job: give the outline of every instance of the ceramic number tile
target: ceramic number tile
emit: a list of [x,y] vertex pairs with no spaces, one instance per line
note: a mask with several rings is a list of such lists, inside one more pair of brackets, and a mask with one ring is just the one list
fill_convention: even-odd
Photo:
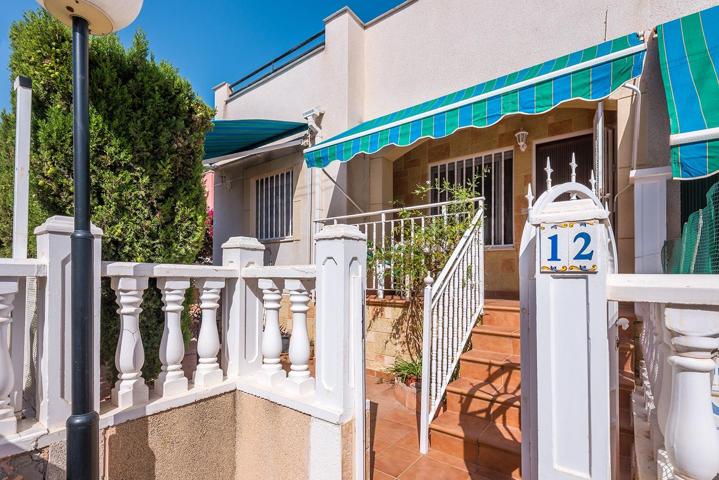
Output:
[[568,259],[568,237],[569,223],[561,223],[557,224],[540,224],[540,272],[545,273],[559,273],[568,271],[569,264]]
[[596,221],[571,223],[568,229],[568,271],[580,273],[597,271],[597,253],[598,237],[599,233]]

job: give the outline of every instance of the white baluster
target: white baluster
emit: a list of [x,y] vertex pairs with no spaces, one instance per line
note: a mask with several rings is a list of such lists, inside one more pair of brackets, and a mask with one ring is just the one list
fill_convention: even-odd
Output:
[[218,355],[220,348],[220,340],[217,325],[217,311],[219,304],[220,294],[225,285],[225,279],[201,279],[195,283],[200,292],[202,315],[202,321],[197,346],[197,350],[199,357],[199,362],[193,377],[195,387],[204,388],[221,383],[223,379],[223,373],[219,366]]
[[309,290],[302,280],[290,279],[285,281],[285,288],[290,291],[290,310],[292,314],[292,331],[289,348],[289,356],[291,367],[286,385],[293,394],[302,395],[310,393],[314,390],[314,379],[310,377],[309,365],[310,355],[310,343],[307,328],[307,313],[309,309]]
[[670,410],[667,419],[665,442],[666,449],[673,466],[675,478],[685,480],[713,480],[719,472],[719,433],[716,428],[712,411],[711,376],[716,367],[716,353],[719,348],[719,311],[667,308],[666,315],[667,327],[679,335],[671,340],[677,354],[669,357],[669,363],[673,369],[673,375]]
[[279,323],[279,315],[281,296],[281,292],[274,280],[270,279],[260,279],[258,283],[263,293],[263,297],[265,313],[265,323],[262,338],[262,344],[261,349],[263,357],[262,366],[257,376],[257,380],[266,386],[274,387],[282,384],[286,377],[280,362],[280,358],[282,351],[282,341]]
[[656,413],[659,428],[663,436],[666,432],[666,423],[670,404],[673,378],[671,365],[669,365],[668,360],[674,353],[671,342],[672,338],[670,330],[666,328],[662,328],[661,337],[661,342],[658,346],[657,357],[657,361],[660,366],[657,379],[658,391],[654,394]]
[[17,433],[17,420],[14,412],[14,408],[9,397],[15,385],[15,381],[12,362],[8,348],[8,343],[9,331],[12,320],[13,303],[18,290],[18,283],[16,278],[0,277],[0,435],[11,435]]
[[154,391],[161,396],[172,396],[186,391],[188,387],[188,381],[183,372],[181,363],[184,357],[184,341],[181,329],[181,314],[183,310],[183,304],[185,291],[190,285],[190,280],[185,278],[179,279],[162,278],[158,280],[158,287],[162,293],[162,298],[164,305],[162,309],[165,313],[165,323],[160,348],[160,358],[162,365],[160,374],[155,382]]
[[121,408],[129,407],[147,402],[149,397],[149,390],[141,374],[141,369],[144,363],[144,352],[139,325],[139,317],[142,310],[141,305],[144,291],[148,285],[148,277],[112,277],[111,286],[116,294],[117,312],[120,316],[120,331],[115,356],[115,365],[119,373],[117,382],[112,390],[112,403]]

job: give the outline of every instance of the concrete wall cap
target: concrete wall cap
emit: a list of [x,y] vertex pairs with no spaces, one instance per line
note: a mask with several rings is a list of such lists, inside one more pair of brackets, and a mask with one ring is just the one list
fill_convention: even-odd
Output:
[[224,249],[239,248],[247,250],[253,250],[264,251],[266,247],[255,238],[251,237],[245,237],[239,236],[237,237],[230,237],[226,242],[221,245],[221,248]]
[[315,237],[317,241],[324,240],[341,239],[366,240],[366,235],[360,231],[358,227],[353,225],[334,224],[325,226],[323,228]]
[[229,82],[225,81],[222,82],[218,84],[213,87],[212,88],[213,91],[216,91],[226,86],[229,86]]
[[[34,230],[35,235],[38,235],[50,233],[64,233],[71,234],[74,230],[74,218],[67,216],[52,216]],[[94,237],[103,237],[103,230],[93,224],[91,224],[91,232]]]
[[345,6],[340,9],[326,17],[322,22],[326,24],[339,17],[345,14],[349,15],[350,17],[354,19],[357,24],[364,27],[364,23],[352,9],[347,6]]

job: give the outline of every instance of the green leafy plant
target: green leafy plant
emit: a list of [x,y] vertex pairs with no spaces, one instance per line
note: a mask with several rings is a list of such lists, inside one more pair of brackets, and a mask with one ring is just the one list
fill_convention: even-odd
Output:
[[424,226],[420,227],[420,222],[412,219],[425,213],[420,211],[402,210],[398,216],[405,222],[398,222],[391,234],[395,240],[392,245],[383,249],[379,247],[369,254],[368,263],[377,270],[377,265],[383,265],[383,276],[394,278],[399,292],[407,301],[401,315],[393,322],[391,336],[394,342],[401,345],[406,354],[413,360],[421,357],[423,306],[425,279],[429,274],[435,280],[446,264],[462,236],[469,227],[478,206],[474,200],[476,193],[471,182],[467,185],[458,185],[446,181],[433,184],[427,183],[418,185],[412,193],[418,198],[426,198],[431,190],[435,189],[439,194],[439,198],[450,198],[456,202],[431,212],[431,218],[425,218]]
[[[206,237],[202,158],[205,133],[211,128],[212,111],[198,96],[172,65],[154,58],[144,35],[137,32],[130,48],[124,48],[117,36],[93,37],[90,44],[90,138],[92,222],[104,230],[102,253],[104,260],[175,263],[194,263]],[[33,80],[32,146],[30,164],[30,231],[50,215],[73,215],[72,142],[72,86],[71,37],[69,29],[41,9],[27,12],[22,20],[13,24],[10,30],[10,79],[22,74]],[[3,112],[0,116],[0,256],[8,256],[11,247],[12,181],[14,170],[14,112]],[[159,370],[158,350],[163,328],[160,295],[152,283],[145,293],[140,325],[146,354],[143,371],[147,378],[153,378]],[[114,354],[119,331],[114,294],[104,281],[101,339],[101,359],[110,372],[114,370]],[[188,326],[189,316],[185,315],[184,324]]]
[[422,364],[421,360],[410,360],[396,359],[394,364],[388,369],[388,373],[392,374],[399,381],[406,384],[414,380],[421,380],[422,374]]

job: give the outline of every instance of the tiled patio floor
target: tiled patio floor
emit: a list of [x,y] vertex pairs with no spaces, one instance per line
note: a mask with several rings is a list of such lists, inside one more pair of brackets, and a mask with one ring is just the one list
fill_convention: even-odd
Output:
[[438,451],[430,451],[428,455],[421,455],[418,450],[418,431],[419,421],[418,416],[401,405],[394,397],[391,383],[377,383],[377,378],[367,377],[367,396],[371,403],[370,428],[370,467],[373,480],[386,480],[390,479],[413,480],[492,480],[481,474],[471,465],[467,465],[461,460]]

